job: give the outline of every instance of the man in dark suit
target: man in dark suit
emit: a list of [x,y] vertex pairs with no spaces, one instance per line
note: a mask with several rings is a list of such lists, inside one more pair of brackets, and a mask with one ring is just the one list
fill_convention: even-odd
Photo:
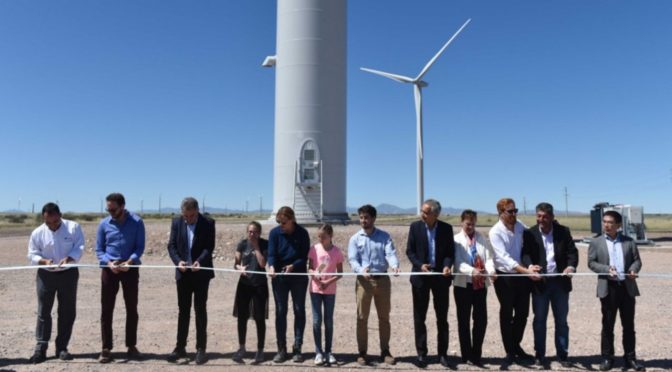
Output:
[[635,348],[635,330],[634,323],[636,298],[639,294],[636,279],[642,265],[637,246],[632,239],[618,232],[622,224],[622,217],[617,211],[606,211],[603,216],[603,234],[590,242],[588,253],[588,266],[594,272],[599,274],[597,286],[597,295],[600,299],[602,316],[601,353],[603,361],[598,368],[602,371],[610,370],[613,366],[614,350],[614,326],[617,312],[619,313],[623,330],[622,340],[624,352],[624,369],[632,369],[643,372],[644,368],[636,359]]
[[536,206],[536,218],[537,224],[524,231],[523,238],[523,251],[522,260],[523,264],[541,274],[564,274],[560,276],[533,276],[532,303],[534,315],[533,326],[534,334],[535,356],[537,365],[550,369],[550,365],[545,356],[546,348],[546,328],[549,305],[552,309],[555,323],[555,345],[558,358],[563,368],[570,368],[571,364],[567,361],[569,328],[567,322],[567,317],[569,309],[569,294],[572,289],[571,274],[575,272],[578,264],[578,252],[569,229],[555,221],[552,204],[547,203],[541,203]]
[[215,242],[215,221],[200,214],[197,200],[191,197],[187,197],[182,201],[181,208],[182,215],[173,219],[168,246],[168,251],[171,259],[177,267],[175,273],[177,289],[179,313],[178,318],[177,343],[173,352],[169,355],[168,360],[173,362],[186,357],[186,346],[189,327],[192,297],[193,296],[196,321],[196,347],[197,351],[195,361],[198,365],[207,362],[206,350],[207,336],[207,313],[206,306],[208,294],[209,282],[214,276],[214,272],[210,270],[204,270],[200,268],[212,268],[212,253]]
[[449,304],[449,288],[451,284],[451,268],[454,260],[455,248],[452,225],[438,220],[441,209],[440,203],[432,198],[423,203],[421,210],[421,220],[411,224],[408,237],[406,254],[411,262],[413,272],[431,272],[442,273],[442,275],[411,275],[410,280],[412,287],[414,325],[417,356],[416,365],[422,368],[427,367],[427,330],[425,324],[426,314],[429,306],[430,290],[432,294],[438,333],[437,337],[439,361],[445,368],[450,366],[447,358],[448,340],[448,327],[447,316]]

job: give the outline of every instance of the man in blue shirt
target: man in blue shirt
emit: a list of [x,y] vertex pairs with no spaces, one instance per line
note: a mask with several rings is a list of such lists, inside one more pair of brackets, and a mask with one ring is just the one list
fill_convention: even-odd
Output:
[[299,275],[281,275],[285,273],[307,273],[307,259],[310,246],[310,238],[306,229],[296,223],[294,211],[290,207],[282,206],[276,214],[276,221],[279,225],[272,229],[269,234],[268,262],[269,268],[268,273],[272,280],[272,287],[276,309],[275,321],[278,352],[272,361],[276,363],[282,363],[287,359],[286,342],[287,317],[289,293],[291,292],[294,315],[294,332],[293,361],[299,363],[304,361],[301,350],[306,319],[305,314],[305,300],[307,288],[309,281],[307,276]]
[[391,334],[390,322],[391,300],[391,282],[387,274],[388,266],[392,267],[394,273],[399,273],[399,262],[393,242],[390,236],[387,232],[377,229],[374,225],[377,214],[375,207],[367,204],[358,209],[361,230],[351,237],[348,248],[348,260],[354,272],[358,274],[356,284],[357,312],[357,339],[359,355],[356,362],[363,366],[367,364],[368,332],[367,327],[371,301],[374,300],[379,321],[379,328],[381,351],[381,357],[384,362],[391,365],[395,364],[395,360],[389,350],[389,342]]
[[112,360],[111,353],[113,342],[112,322],[116,297],[120,283],[123,289],[124,300],[126,307],[126,333],[125,342],[128,349],[127,354],[129,359],[139,359],[140,353],[136,347],[138,316],[137,308],[138,298],[138,285],[139,273],[138,268],[130,268],[129,265],[141,265],[140,259],[145,249],[145,227],[141,218],[125,209],[125,197],[119,193],[111,193],[106,198],[107,210],[110,216],[102,220],[97,231],[96,252],[101,268],[101,281],[102,285],[101,294],[102,303],[101,326],[103,349],[99,359],[99,363],[108,363]]

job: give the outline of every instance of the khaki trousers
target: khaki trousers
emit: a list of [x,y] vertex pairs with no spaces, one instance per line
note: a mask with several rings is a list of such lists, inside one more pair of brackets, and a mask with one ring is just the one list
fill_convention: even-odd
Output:
[[357,315],[357,336],[358,350],[361,355],[367,355],[368,339],[368,320],[372,299],[374,300],[379,322],[379,332],[381,355],[389,351],[389,342],[391,334],[390,320],[391,302],[391,282],[388,276],[371,277],[371,279],[366,279],[362,276],[358,276],[356,283]]

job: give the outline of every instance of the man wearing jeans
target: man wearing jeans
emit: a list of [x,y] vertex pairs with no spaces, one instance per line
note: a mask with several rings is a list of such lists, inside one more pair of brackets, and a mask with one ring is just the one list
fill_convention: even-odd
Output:
[[97,230],[96,253],[101,268],[101,301],[102,305],[101,326],[103,349],[99,358],[99,363],[108,363],[112,361],[111,351],[113,347],[113,339],[112,324],[116,297],[121,283],[126,310],[126,334],[125,341],[127,348],[127,355],[129,359],[140,359],[140,353],[136,347],[137,339],[138,314],[137,310],[139,271],[137,267],[132,268],[128,265],[140,265],[140,259],[145,249],[145,227],[141,218],[125,209],[125,197],[119,193],[111,193],[106,198],[107,210],[110,216],[102,220]]
[[390,332],[391,288],[390,278],[387,274],[388,266],[392,268],[394,273],[399,273],[399,262],[393,242],[390,236],[387,232],[377,229],[374,225],[377,213],[375,207],[367,204],[358,209],[361,230],[351,237],[348,248],[348,260],[354,272],[358,274],[356,284],[357,314],[357,340],[359,355],[356,362],[363,366],[367,364],[368,332],[367,326],[372,298],[375,304],[379,322],[379,329],[381,357],[384,362],[391,365],[396,363],[389,349]]
[[294,212],[290,207],[282,206],[276,214],[276,221],[279,225],[272,229],[269,234],[268,264],[269,268],[268,273],[272,278],[272,286],[276,310],[276,332],[278,348],[278,352],[272,361],[276,363],[283,363],[287,358],[286,339],[288,302],[290,292],[292,297],[294,316],[294,330],[293,361],[299,363],[304,361],[301,351],[306,320],[305,307],[305,301],[309,278],[304,275],[281,275],[285,273],[307,273],[307,260],[310,244],[310,238],[306,229],[296,223]]
[[56,357],[62,360],[71,360],[72,356],[67,349],[76,315],[76,304],[77,286],[79,274],[77,268],[62,267],[63,265],[78,262],[84,249],[84,238],[80,225],[73,221],[62,219],[59,207],[53,203],[46,203],[41,211],[44,223],[34,230],[31,235],[28,248],[28,258],[32,265],[57,265],[57,267],[37,269],[36,282],[38,301],[38,314],[35,335],[37,343],[29,361],[36,364],[46,361],[46,352],[51,335],[52,323],[51,311],[56,297],[58,298],[58,333],[55,341],[56,345]]
[[532,304],[534,315],[533,326],[536,364],[550,370],[550,365],[545,355],[546,349],[546,340],[547,320],[549,305],[552,309],[555,323],[555,344],[557,356],[563,368],[570,368],[571,364],[567,361],[569,345],[569,329],[567,321],[569,306],[569,294],[572,289],[571,274],[575,272],[578,264],[578,252],[568,227],[560,225],[554,218],[553,207],[550,203],[541,203],[536,206],[536,217],[537,225],[533,226],[523,233],[523,264],[528,267],[539,266],[541,274],[562,274],[562,276],[549,276],[533,282],[532,295]]

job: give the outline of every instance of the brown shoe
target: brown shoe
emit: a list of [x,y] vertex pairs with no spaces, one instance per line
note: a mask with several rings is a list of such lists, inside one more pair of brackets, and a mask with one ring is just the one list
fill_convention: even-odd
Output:
[[357,364],[361,366],[366,366],[367,364],[366,357],[367,356],[363,354],[359,354],[356,360]]
[[395,365],[396,363],[396,362],[395,358],[391,355],[389,351],[386,351],[382,353],[382,358],[384,363],[390,365]]
[[112,361],[112,357],[110,349],[103,349],[99,357],[99,363],[103,363],[104,364],[109,363]]

